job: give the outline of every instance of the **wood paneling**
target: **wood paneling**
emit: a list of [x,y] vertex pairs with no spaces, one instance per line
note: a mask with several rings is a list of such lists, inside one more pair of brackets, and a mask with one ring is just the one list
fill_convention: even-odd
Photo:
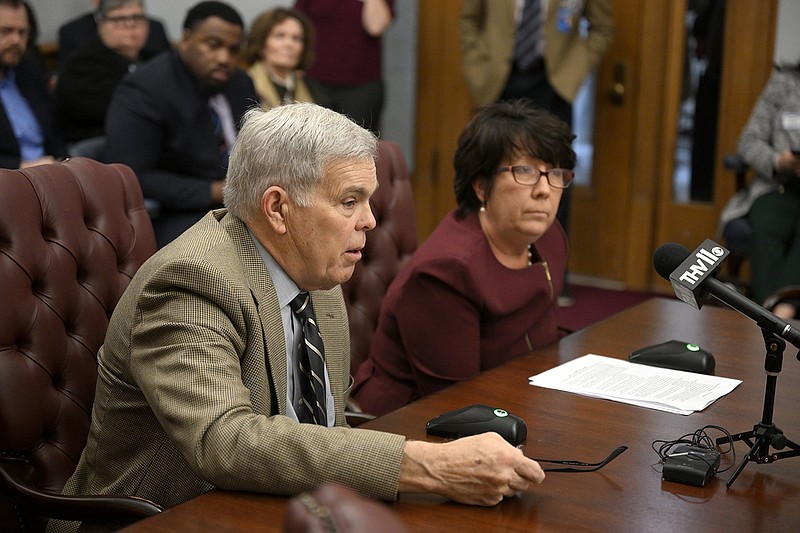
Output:
[[461,50],[458,29],[458,17],[461,6],[460,2],[450,1],[419,2],[419,42],[416,128],[415,168],[412,176],[417,210],[417,223],[420,240],[425,239],[444,217],[455,205],[452,159],[456,147],[458,135],[470,118],[472,104],[461,71]]

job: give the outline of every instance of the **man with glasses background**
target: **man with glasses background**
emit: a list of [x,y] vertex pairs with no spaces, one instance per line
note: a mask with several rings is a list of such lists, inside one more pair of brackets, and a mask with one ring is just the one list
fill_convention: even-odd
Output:
[[386,295],[368,358],[356,372],[352,396],[366,412],[380,415],[558,339],[558,296],[563,286],[567,259],[567,238],[556,216],[563,191],[572,184],[575,154],[571,146],[573,136],[568,126],[554,115],[533,107],[528,100],[494,103],[480,110],[461,133],[454,159],[457,208],[445,218],[393,281]]
[[[96,35],[99,21],[102,17],[99,7],[101,0],[92,0],[95,9],[67,22],[59,28],[58,37],[59,50],[58,55],[60,63],[65,61],[73,51],[81,44],[89,40]],[[171,46],[162,23],[156,19],[148,18],[148,34],[142,50],[142,56],[152,57],[161,52],[168,50]],[[142,5],[144,10],[144,1]]]
[[[102,137],[105,133],[105,114],[114,90],[122,78],[153,57],[156,52],[145,49],[150,25],[145,13],[143,0],[100,0],[96,14],[97,31],[81,44],[62,62],[54,93],[57,127],[64,140],[70,145],[83,141],[79,148],[73,146],[74,155],[101,155]],[[98,146],[97,153],[91,154],[81,152],[85,146]]]

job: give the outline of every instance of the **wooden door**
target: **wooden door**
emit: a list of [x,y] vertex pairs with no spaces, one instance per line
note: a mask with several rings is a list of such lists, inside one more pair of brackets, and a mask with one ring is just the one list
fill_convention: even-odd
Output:
[[458,29],[458,19],[461,8],[461,1],[424,1],[419,3],[416,131],[415,154],[415,166],[412,177],[417,214],[417,224],[420,241],[424,240],[455,205],[452,158],[456,148],[458,135],[468,121],[472,111],[471,97],[462,76],[460,39]]
[[[778,7],[777,0],[754,2],[750,0],[726,0],[724,29],[722,78],[720,84],[716,147],[716,163],[714,173],[713,202],[676,202],[671,191],[673,166],[660,165],[658,177],[659,186],[654,247],[669,241],[680,242],[692,250],[708,238],[715,239],[719,214],[726,202],[735,192],[735,182],[732,173],[723,169],[722,158],[724,154],[736,152],[737,141],[755,103],[772,71]],[[677,113],[675,99],[675,85],[681,81],[674,61],[669,66],[669,80],[664,98],[670,120],[664,123],[665,136],[658,155],[659,161],[671,161],[670,147],[674,151]],[[668,287],[667,282],[656,277],[657,286]],[[678,19],[679,13],[672,16],[673,20]]]
[[[735,151],[736,140],[769,74],[772,62],[777,11],[777,1],[727,0],[720,102],[718,118],[717,159],[713,202],[676,202],[673,192],[678,113],[684,76],[686,0],[614,0],[617,35],[598,72],[594,141],[594,160],[591,185],[574,189],[570,236],[571,240],[570,271],[617,282],[633,288],[667,289],[668,285],[655,274],[651,261],[653,250],[664,242],[675,241],[693,249],[707,238],[714,238],[719,211],[735,190],[733,178],[721,168],[721,154]],[[624,90],[620,98],[619,92],[620,82]]]

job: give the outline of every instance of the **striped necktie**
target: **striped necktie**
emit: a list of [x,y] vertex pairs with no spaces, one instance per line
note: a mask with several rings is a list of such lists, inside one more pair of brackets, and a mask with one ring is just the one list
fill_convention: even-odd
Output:
[[541,30],[541,25],[540,0],[525,0],[521,18],[518,25],[515,40],[515,49],[514,56],[517,66],[522,70],[527,70],[534,64],[539,57],[539,45]]
[[298,318],[302,326],[302,335],[296,352],[298,356],[298,364],[301,376],[299,380],[301,396],[299,403],[296,407],[296,413],[300,422],[317,424],[327,426],[326,397],[324,374],[325,363],[323,342],[316,321],[310,296],[308,292],[301,292],[290,303],[291,308]]

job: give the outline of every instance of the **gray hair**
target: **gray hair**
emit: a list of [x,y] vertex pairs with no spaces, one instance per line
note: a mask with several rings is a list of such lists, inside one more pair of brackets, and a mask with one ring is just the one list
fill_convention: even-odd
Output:
[[226,184],[224,190],[224,203],[230,212],[245,221],[253,220],[261,210],[261,199],[264,191],[271,186],[282,187],[294,202],[302,206],[310,206],[316,186],[323,180],[326,166],[330,163],[343,160],[374,160],[377,156],[377,139],[373,133],[359,126],[344,115],[311,103],[294,103],[265,110],[254,108],[245,113],[242,126],[230,155]]
[[144,0],[100,0],[98,4],[97,11],[101,20],[107,17],[110,12],[129,5],[137,5],[141,6],[143,10],[145,9]]

